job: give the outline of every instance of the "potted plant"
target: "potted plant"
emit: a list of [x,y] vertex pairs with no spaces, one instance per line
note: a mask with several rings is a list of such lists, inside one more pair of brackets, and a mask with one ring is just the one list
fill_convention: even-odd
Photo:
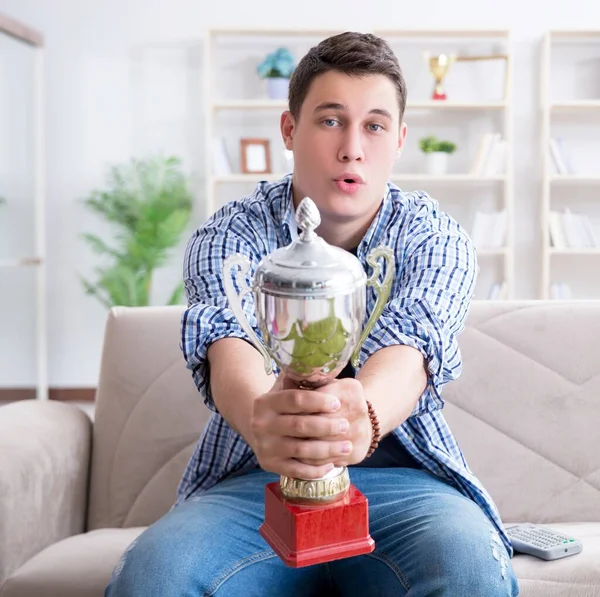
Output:
[[[192,208],[192,197],[186,177],[180,168],[180,160],[175,157],[161,157],[142,160],[131,159],[130,163],[111,167],[106,186],[103,190],[95,190],[84,200],[84,204],[114,227],[114,244],[110,245],[95,234],[87,233],[83,235],[84,241],[98,254],[105,258],[105,265],[96,268],[96,282],[81,278],[86,293],[95,297],[107,308],[114,306],[145,306],[151,304],[151,296],[153,272],[167,262],[173,249],[179,244],[181,236],[188,224]],[[181,304],[183,300],[183,284],[179,283],[166,299],[166,304]]]
[[456,145],[449,141],[436,139],[438,138],[434,136],[428,136],[420,139],[419,144],[420,149],[426,154],[426,169],[429,174],[435,175],[446,174],[448,165],[448,155],[453,153],[456,149]]
[[274,99],[287,99],[288,94],[289,80],[294,70],[295,66],[293,58],[290,52],[285,48],[279,48],[273,52],[268,54],[264,60],[258,65],[257,70],[260,77],[267,80],[267,89],[269,98]]

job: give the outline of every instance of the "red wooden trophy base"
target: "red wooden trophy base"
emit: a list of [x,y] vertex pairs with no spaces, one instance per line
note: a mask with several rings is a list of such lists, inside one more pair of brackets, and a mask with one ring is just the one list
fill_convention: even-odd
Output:
[[301,567],[372,552],[374,548],[374,540],[369,536],[368,503],[367,498],[352,484],[343,499],[327,505],[309,506],[288,502],[283,496],[278,482],[272,482],[265,486],[265,519],[260,528],[260,533],[285,564],[292,567]]
[[432,96],[432,99],[435,100],[446,100],[447,98],[447,96],[445,92],[440,93],[434,92]]

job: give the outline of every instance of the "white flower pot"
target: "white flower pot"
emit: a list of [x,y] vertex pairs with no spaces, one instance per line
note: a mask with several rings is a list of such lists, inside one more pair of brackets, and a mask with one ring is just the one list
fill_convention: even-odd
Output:
[[267,91],[269,99],[288,99],[289,78],[267,78]]
[[447,173],[448,165],[448,152],[432,152],[426,154],[426,172],[431,175],[442,175]]

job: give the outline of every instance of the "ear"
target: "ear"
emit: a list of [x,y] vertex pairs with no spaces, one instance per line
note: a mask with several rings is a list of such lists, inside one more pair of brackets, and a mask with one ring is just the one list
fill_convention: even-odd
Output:
[[295,120],[293,116],[289,110],[282,113],[280,121],[280,128],[285,147],[285,148],[289,150],[293,150],[293,138],[295,130]]
[[394,159],[399,159],[401,156],[404,144],[406,139],[407,129],[406,123],[402,122],[399,128],[399,132],[398,143],[396,151],[396,158]]
[[401,151],[404,145],[406,139],[407,131],[407,126],[405,122],[402,122],[400,125],[399,135],[398,142],[398,150],[400,150]]

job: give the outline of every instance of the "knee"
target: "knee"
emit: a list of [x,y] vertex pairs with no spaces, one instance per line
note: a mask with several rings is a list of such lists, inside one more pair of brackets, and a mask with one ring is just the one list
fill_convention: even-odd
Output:
[[137,596],[152,597],[168,597],[187,593],[187,586],[194,563],[188,559],[188,550],[182,549],[176,540],[161,536],[159,541],[148,529],[134,540],[121,557],[113,572],[112,577],[105,593],[105,597]]
[[434,530],[430,553],[433,570],[443,588],[442,595],[468,595],[472,597],[513,597],[518,595],[517,583],[512,567],[511,561],[497,531],[487,524],[468,525],[458,519],[456,522],[449,521]]

